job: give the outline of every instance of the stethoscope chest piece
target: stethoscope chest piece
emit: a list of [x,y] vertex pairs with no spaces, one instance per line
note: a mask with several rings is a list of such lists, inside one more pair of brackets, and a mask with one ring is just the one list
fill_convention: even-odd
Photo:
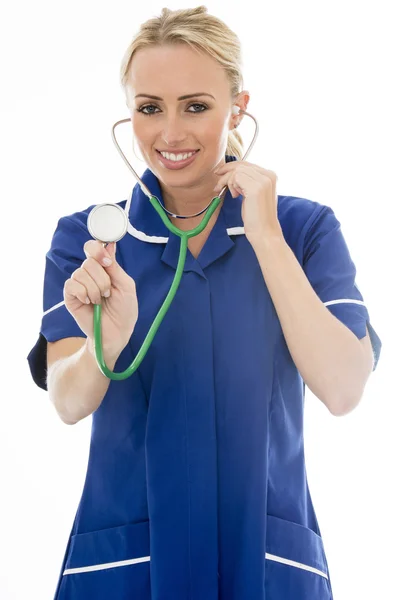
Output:
[[128,218],[126,212],[119,205],[110,203],[104,203],[95,206],[89,214],[87,223],[88,231],[93,238],[105,243],[110,243],[119,241],[126,234],[128,227]]

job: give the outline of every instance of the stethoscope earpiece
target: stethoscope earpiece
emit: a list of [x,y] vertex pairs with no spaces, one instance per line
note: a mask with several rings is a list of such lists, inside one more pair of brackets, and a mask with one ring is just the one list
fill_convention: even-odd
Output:
[[[234,105],[232,108],[232,112],[236,117],[240,112],[241,110],[239,106],[238,105]],[[239,123],[237,123],[235,124],[234,125],[235,130],[238,127]]]

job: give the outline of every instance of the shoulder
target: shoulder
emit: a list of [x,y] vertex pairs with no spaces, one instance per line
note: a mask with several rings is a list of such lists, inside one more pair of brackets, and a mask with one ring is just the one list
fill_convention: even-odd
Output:
[[286,241],[296,253],[301,253],[306,237],[318,221],[322,215],[328,212],[333,214],[332,210],[329,206],[307,198],[290,196],[278,196],[278,216],[282,229]]
[[278,216],[282,225],[289,229],[303,227],[314,220],[319,214],[325,210],[331,210],[329,206],[325,205],[313,200],[301,197],[287,196],[278,196]]

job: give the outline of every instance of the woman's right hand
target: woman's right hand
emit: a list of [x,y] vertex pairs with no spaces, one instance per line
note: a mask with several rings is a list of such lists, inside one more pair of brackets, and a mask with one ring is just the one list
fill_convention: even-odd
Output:
[[[135,281],[125,272],[115,259],[116,243],[108,244],[106,249],[99,240],[88,240],[83,247],[87,258],[80,267],[73,272],[71,278],[65,282],[63,291],[65,306],[89,340],[94,340],[93,322],[94,304],[102,304],[101,319],[103,352],[110,355],[114,354],[118,355],[124,349],[132,334],[138,318],[138,306]],[[104,258],[112,259],[112,263],[109,267],[102,263]],[[108,297],[103,297],[108,291],[111,293]],[[86,303],[88,298],[91,303]]]

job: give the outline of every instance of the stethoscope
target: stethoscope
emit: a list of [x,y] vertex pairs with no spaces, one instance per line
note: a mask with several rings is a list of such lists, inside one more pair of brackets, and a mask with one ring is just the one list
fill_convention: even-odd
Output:
[[[229,186],[225,185],[219,194],[199,213],[185,216],[173,214],[165,208],[157,197],[152,194],[148,188],[141,180],[125,156],[116,139],[114,131],[119,124],[131,122],[130,117],[116,122],[112,128],[112,137],[118,151],[126,164],[137,180],[143,192],[148,196],[151,203],[167,228],[181,239],[178,263],[175,275],[169,291],[145,338],[137,355],[131,364],[125,371],[117,373],[109,370],[104,360],[102,345],[101,314],[102,304],[94,304],[94,335],[95,355],[100,371],[111,380],[124,380],[133,374],[142,362],[157,331],[170,306],[180,284],[186,257],[189,238],[196,236],[204,230],[221,201],[221,197]],[[125,209],[116,204],[108,203],[99,204],[92,209],[88,217],[87,224],[89,232],[94,239],[100,241],[104,245],[121,240],[128,230],[129,221],[128,216],[130,202],[126,202]],[[171,222],[166,213],[173,217],[186,219],[198,216],[207,211],[199,225],[192,230],[184,231],[178,228]],[[244,114],[253,119],[256,129],[250,145],[242,160],[246,159],[256,141],[259,127],[256,119],[249,113],[234,105],[232,111],[235,115]]]

